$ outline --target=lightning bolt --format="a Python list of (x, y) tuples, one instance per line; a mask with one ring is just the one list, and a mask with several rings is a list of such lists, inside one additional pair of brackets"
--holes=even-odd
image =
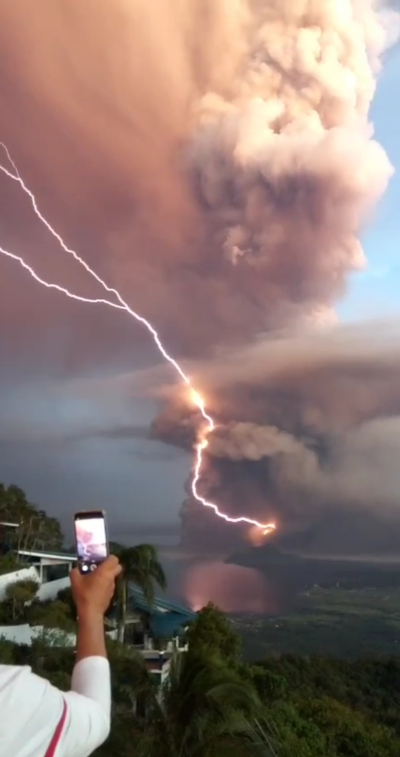
[(262, 523), (256, 520), (242, 516), (233, 518), (222, 512), (216, 504), (205, 499), (198, 491), (198, 486), (200, 481), (203, 461), (203, 453), (209, 443), (208, 438), (215, 428), (215, 422), (206, 409), (204, 400), (197, 390), (193, 387), (191, 381), (179, 364), (167, 351), (164, 347), (157, 331), (148, 320), (130, 308), (117, 290), (109, 285), (72, 249), (68, 247), (62, 238), (40, 211), (34, 194), (25, 183), (6, 145), (0, 142), (13, 169), (13, 173), (0, 164), (0, 171), (13, 181), (17, 182), (30, 200), (35, 213), (39, 219), (65, 252), (70, 255), (110, 294), (114, 295), (119, 304), (107, 299), (93, 299), (80, 296), (59, 285), (45, 280), (38, 276), (32, 267), (27, 264), (23, 258), (0, 247), (0, 253), (16, 261), (40, 284), (50, 289), (54, 289), (75, 300), (92, 304), (102, 304), (125, 311), (148, 330), (162, 356), (175, 370), (191, 392), (191, 396), (194, 404), (198, 409), (205, 423), (200, 432), (198, 440), (195, 446), (195, 458), (194, 471), (191, 488), (194, 499), (205, 507), (213, 510), (218, 517), (230, 523), (245, 523), (259, 528), (266, 534), (276, 528), (275, 523)]

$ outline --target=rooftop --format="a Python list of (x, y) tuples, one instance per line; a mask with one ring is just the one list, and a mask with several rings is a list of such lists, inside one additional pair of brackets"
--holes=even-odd
[(153, 603), (149, 603), (145, 597), (143, 591), (134, 585), (130, 583), (128, 594), (128, 601), (131, 606), (140, 611), (148, 613), (150, 617), (150, 626), (153, 632), (156, 637), (170, 637), (177, 633), (181, 628), (186, 626), (190, 622), (195, 619), (196, 614), (188, 608), (182, 606), (163, 598), (155, 597)]
[(55, 552), (36, 550), (22, 550), (17, 550), (19, 556), (30, 557), (34, 557), (47, 559), (62, 560), (69, 562), (76, 561), (76, 554), (72, 554), (60, 552)]

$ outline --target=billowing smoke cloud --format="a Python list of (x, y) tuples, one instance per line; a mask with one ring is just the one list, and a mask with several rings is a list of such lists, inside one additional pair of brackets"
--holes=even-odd
[[(358, 234), (374, 204), (384, 191), (392, 169), (384, 152), (374, 140), (368, 114), (381, 59), (396, 30), (394, 12), (379, 13), (374, 0), (172, 0), (159, 8), (142, 0), (132, 3), (125, 0), (89, 1), (70, 0), (67, 13), (48, 0), (35, 10), (35, 23), (27, 26), (28, 0), (0, 8), (0, 31), (4, 76), (0, 82), (1, 132), (45, 208), (66, 235), (108, 278), (114, 281), (137, 309), (155, 320), (174, 352), (195, 355), (252, 337), (265, 329), (309, 319), (331, 320), (334, 300), (343, 292), (346, 274), (364, 264)], [(12, 231), (3, 230), (4, 242), (15, 244), (16, 226), (26, 254), (31, 250), (31, 227), (23, 240), (18, 215), (11, 217)], [(59, 258), (41, 240), (40, 260), (58, 274)], [(90, 283), (68, 269), (68, 278), (88, 290)]]
[[(389, 520), (400, 521), (398, 495), (400, 480), (398, 461), (400, 457), (400, 404), (398, 330), (381, 323), (354, 327), (341, 327), (316, 335), (268, 340), (233, 353), (227, 353), (207, 364), (191, 364), (190, 369), (202, 391), (218, 426), (210, 438), (205, 460), (202, 490), (206, 497), (219, 503), (232, 516), (245, 513), (264, 522), (276, 517), (282, 531), (306, 528), (329, 512), (369, 511)], [(231, 544), (249, 534), (242, 529), (232, 535), (189, 498), (182, 510), (185, 540), (189, 543), (210, 543), (210, 535), (214, 535), (216, 546), (225, 540)], [(197, 419), (177, 398), (155, 421), (152, 434), (168, 443), (188, 448), (193, 442)]]
[(290, 0), (255, 1), (252, 14), (243, 32), (245, 52), (236, 76), (225, 93), (208, 92), (197, 107), (198, 127), (190, 150), (199, 198), (211, 222), (219, 262), (232, 283), (259, 313), (258, 322), (272, 327), (294, 318), (318, 315), (327, 318), (334, 299), (342, 293), (346, 274), (365, 265), (358, 234), (375, 203), (384, 190), (392, 170), (384, 151), (373, 139), (368, 117), (381, 56), (388, 41), (388, 18), (377, 13), (371, 2)]
[[(364, 225), (393, 171), (383, 150), (374, 140), (368, 114), (384, 49), (397, 38), (398, 16), (370, 2), (289, 0), (254, 2), (242, 32), (244, 53), (236, 76), (224, 92), (208, 92), (197, 106), (197, 127), (189, 152), (198, 197), (211, 226), (210, 234), (220, 268), (243, 300), (239, 306), (242, 323), (250, 316), (252, 327), (266, 330), (301, 323), (327, 324), (334, 321), (333, 304), (344, 288), (347, 274), (366, 264), (359, 238)], [(245, 512), (265, 522), (274, 516), (285, 525), (314, 516), (324, 508), (366, 506), (396, 509), (399, 480), (391, 455), (388, 472), (387, 437), (394, 441), (400, 422), (382, 420), (400, 412), (400, 395), (397, 382), (398, 360), (386, 353), (381, 364), (369, 352), (351, 356), (343, 344), (336, 351), (334, 342), (330, 343), (331, 355), (286, 359), (286, 365), (271, 372), (271, 344), (253, 364), (254, 376), (246, 355), (241, 355), (238, 373), (225, 371), (225, 383), (218, 394), (205, 380), (205, 391), (220, 425), (210, 439), (202, 488), (208, 499), (219, 501), (232, 516)], [(181, 445), (193, 433), (193, 416), (179, 417), (177, 436), (170, 415), (156, 421), (154, 434), (167, 430)], [(182, 512), (185, 531), (199, 532), (199, 509), (188, 499)], [(380, 475), (371, 463), (381, 444)]]
[(209, 454), (214, 457), (227, 458), (231, 460), (252, 460), (256, 461), (282, 453), (288, 455), (298, 455), (303, 446), (289, 434), (280, 430), (273, 426), (262, 427), (253, 423), (240, 422), (236, 423), (231, 422), (217, 429), (210, 439)]
[[(399, 412), (398, 361), (382, 349), (378, 361), (366, 342), (362, 348), (321, 338), (317, 347), (302, 342), (264, 342), (248, 354), (238, 347), (270, 332), (333, 323), (335, 300), (343, 293), (347, 275), (365, 264), (359, 236), (393, 171), (386, 154), (374, 139), (368, 114), (384, 53), (397, 38), (399, 16), (372, 0), (177, 0), (164, 4), (122, 0), (70, 0), (67, 10), (51, 0), (43, 0), (29, 25), (30, 0), (0, 8), (0, 36), (3, 74), (0, 83), (1, 132), (45, 208), (66, 235), (139, 311), (153, 320), (175, 355), (203, 360), (196, 377), (220, 426), (210, 444), (201, 486), (230, 513), (241, 511), (290, 523), (322, 505), (357, 504), (365, 497), (374, 502), (379, 480), (362, 461), (372, 459), (383, 438), (396, 438), (392, 419)], [(86, 321), (59, 313), (62, 326), (48, 349), (53, 362), (62, 334), (69, 351), (68, 370), (76, 374), (89, 355), (97, 365), (112, 348), (120, 365), (126, 366), (126, 344), (132, 360), (131, 325), (114, 325), (105, 339), (102, 324)], [(30, 230), (14, 212), (4, 230), (5, 245), (25, 229), (24, 254), (52, 275), (62, 276), (92, 295), (89, 283), (55, 255), (52, 248), (40, 244), (40, 255), (30, 239)], [(153, 435), (187, 449), (194, 441), (199, 422), (184, 398), (166, 408), (154, 424)], [(188, 500), (183, 519), (208, 534), (227, 527)], [(3, 294), (15, 319), (20, 307), (6, 282)], [(391, 482), (382, 495), (386, 507), (393, 502)], [(389, 416), (391, 432), (381, 432)]]

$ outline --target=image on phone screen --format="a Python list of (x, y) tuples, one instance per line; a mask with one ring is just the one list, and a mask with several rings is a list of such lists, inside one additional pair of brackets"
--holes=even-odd
[(78, 560), (82, 571), (92, 570), (107, 558), (108, 554), (108, 545), (104, 518), (100, 513), (99, 516), (93, 515), (93, 517), (75, 517), (75, 528)]

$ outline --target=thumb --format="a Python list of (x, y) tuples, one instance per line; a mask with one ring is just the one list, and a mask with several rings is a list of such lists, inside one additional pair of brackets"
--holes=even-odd
[(78, 568), (74, 568), (70, 573), (69, 575), (71, 586), (74, 588), (80, 585), (80, 584), (82, 580), (82, 576)]

